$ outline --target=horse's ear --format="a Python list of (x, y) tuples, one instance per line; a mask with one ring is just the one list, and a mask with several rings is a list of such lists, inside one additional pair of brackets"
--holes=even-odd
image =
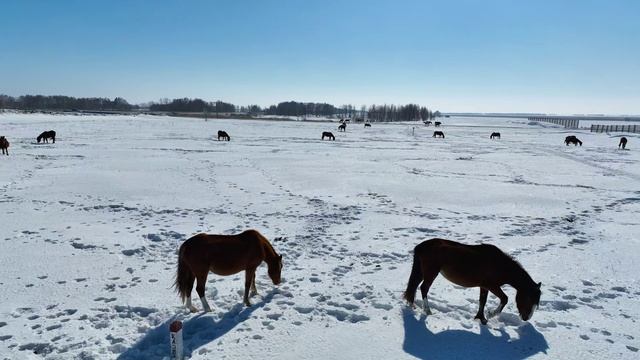
[(283, 256), (281, 255), (279, 255), (280, 262), (281, 261), (282, 261)]
[(541, 288), (541, 284), (543, 283), (540, 282), (538, 283), (537, 284), (537, 288), (540, 289)]

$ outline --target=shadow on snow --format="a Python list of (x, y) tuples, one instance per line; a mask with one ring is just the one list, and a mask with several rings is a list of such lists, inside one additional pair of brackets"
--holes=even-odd
[(549, 346), (543, 335), (530, 324), (526, 323), (516, 329), (520, 338), (514, 339), (503, 329), (498, 329), (500, 335), (494, 335), (484, 326), (480, 326), (480, 333), (463, 330), (446, 330), (436, 333), (428, 329), (424, 315), (419, 318), (416, 317), (412, 309), (405, 307), (402, 311), (405, 336), (402, 349), (407, 353), (421, 359), (498, 359), (511, 360), (524, 359), (541, 352), (545, 353)]
[[(216, 321), (211, 314), (198, 314), (183, 322), (183, 341), (185, 357), (190, 357), (193, 352), (202, 346), (214, 341), (227, 333), (244, 321), (248, 319), (253, 312), (269, 303), (278, 291), (272, 290), (263, 297), (261, 301), (254, 303), (249, 309), (240, 303), (234, 306), (221, 318)], [(182, 316), (176, 315), (155, 328), (149, 331), (133, 345), (118, 356), (118, 360), (161, 358), (170, 357), (169, 338), (169, 325)]]

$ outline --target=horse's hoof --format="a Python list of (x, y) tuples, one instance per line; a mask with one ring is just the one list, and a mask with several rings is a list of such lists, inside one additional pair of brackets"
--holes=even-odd
[(477, 315), (476, 315), (474, 319), (475, 320), (480, 320), (480, 321), (482, 325), (486, 325), (488, 321), (487, 320), (487, 319), (481, 316)]

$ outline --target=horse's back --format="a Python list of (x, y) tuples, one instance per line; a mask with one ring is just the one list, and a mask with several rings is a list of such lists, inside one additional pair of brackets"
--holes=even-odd
[(264, 258), (261, 242), (261, 236), (256, 230), (250, 230), (234, 235), (198, 234), (186, 240), (180, 247), (180, 257), (184, 258), (187, 262), (203, 269), (211, 270), (215, 273), (222, 275), (230, 275), (246, 269), (247, 267), (256, 266), (262, 262)]
[(417, 245), (413, 251), (420, 256), (426, 256), (431, 258), (438, 259), (438, 262), (445, 261), (456, 261), (456, 259), (482, 258), (491, 259), (499, 258), (505, 255), (499, 248), (490, 244), (469, 245), (449, 240), (436, 238), (425, 241)]

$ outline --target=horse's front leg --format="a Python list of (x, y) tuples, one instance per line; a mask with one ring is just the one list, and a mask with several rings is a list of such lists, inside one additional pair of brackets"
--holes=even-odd
[(256, 269), (254, 268), (252, 269), (247, 269), (245, 272), (245, 283), (244, 300), (244, 304), (248, 307), (252, 305), (249, 301), (249, 292), (251, 287), (254, 280), (255, 274)]
[(488, 290), (500, 299), (500, 305), (495, 309), (489, 312), (489, 318), (491, 318), (501, 313), (503, 309), (506, 305), (508, 301), (508, 297), (502, 290), (499, 286), (495, 286), (497, 287), (491, 288)]
[(258, 294), (256, 287), (256, 285), (255, 281), (256, 275), (254, 271), (251, 285), (251, 289), (250, 296), (252, 297)]
[(488, 290), (480, 287), (479, 308), (478, 312), (476, 315), (474, 319), (479, 319), (482, 324), (485, 325), (487, 324), (487, 320), (484, 314), (485, 307), (488, 295)]

